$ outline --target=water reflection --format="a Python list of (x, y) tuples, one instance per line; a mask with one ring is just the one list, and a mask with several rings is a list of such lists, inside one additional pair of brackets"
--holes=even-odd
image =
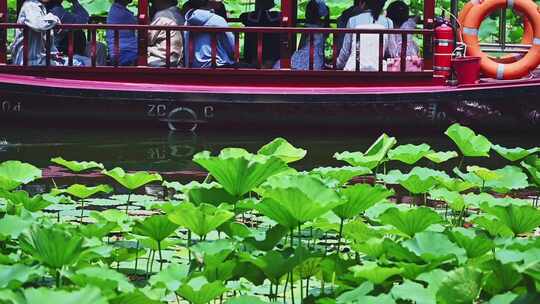
[[(193, 154), (203, 150), (209, 150), (215, 153), (226, 147), (241, 147), (253, 152), (257, 151), (261, 146), (278, 136), (285, 137), (295, 145), (308, 150), (308, 156), (296, 165), (300, 169), (313, 167), (322, 165), (326, 166), (339, 164), (331, 157), (335, 152), (348, 151), (364, 151), (383, 130), (367, 130), (360, 132), (349, 133), (342, 131), (336, 132), (331, 129), (319, 129), (308, 132), (280, 131), (252, 132), (248, 130), (243, 132), (222, 130), (218, 132), (192, 133), (175, 133), (162, 130), (132, 131), (104, 130), (70, 130), (48, 129), (42, 130), (17, 128), (15, 129), (1, 129), (0, 134), (0, 160), (15, 159), (32, 163), (41, 167), (49, 166), (51, 157), (61, 156), (73, 160), (92, 160), (104, 163), (106, 167), (120, 166), (132, 170), (180, 171), (198, 169), (191, 161)], [(454, 149), (453, 145), (440, 129), (422, 130), (412, 128), (407, 130), (392, 130), (386, 131), (398, 138), (399, 143), (428, 143), (435, 149), (441, 151)], [(498, 131), (487, 132), (488, 137), (494, 142), (511, 147), (515, 146), (530, 147), (539, 145), (536, 134), (515, 134)], [(499, 160), (495, 159), (476, 161), (477, 165), (488, 162), (495, 166)]]

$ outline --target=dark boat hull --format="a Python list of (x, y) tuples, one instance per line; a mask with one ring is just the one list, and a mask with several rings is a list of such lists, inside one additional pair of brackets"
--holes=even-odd
[(87, 87), (83, 85), (59, 87), (51, 80), (34, 78), (30, 81), (16, 81), (0, 83), (0, 116), (4, 122), (29, 124), (38, 122), (50, 125), (59, 125), (148, 127), (153, 126), (192, 130), (202, 127), (287, 127), (291, 126), (345, 128), (376, 126), (443, 126), (454, 121), (476, 125), (524, 127), (529, 128), (540, 124), (540, 106), (537, 100), (540, 92), (540, 85), (537, 81), (454, 88), (441, 86), (410, 88), (389, 87), (378, 90), (345, 88), (301, 89), (280, 90), (235, 88), (224, 89), (208, 87), (204, 89), (178, 86), (160, 89), (147, 89), (123, 85), (101, 87), (93, 83)]

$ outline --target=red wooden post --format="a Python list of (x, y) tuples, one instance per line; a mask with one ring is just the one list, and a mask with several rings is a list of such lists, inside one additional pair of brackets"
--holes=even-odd
[[(147, 55), (148, 33), (148, 29), (143, 29), (138, 31), (138, 48), (139, 46), (138, 55), (138, 66), (147, 66)], [(138, 25), (149, 25), (149, 15), (148, 0), (139, 0), (138, 5)]]
[[(297, 0), (281, 0), (282, 26), (287, 27), (293, 27), (296, 25), (297, 15)], [(295, 50), (296, 35), (288, 34), (282, 35), (281, 40), (281, 67), (286, 69), (290, 68), (291, 53)]]
[[(3, 28), (5, 29), (0, 30), (0, 64), (6, 64), (7, 62), (7, 28)], [(8, 21), (8, 7), (7, 0), (0, 0), (0, 22), (3, 23), (7, 23)]]
[[(423, 49), (424, 65), (424, 69), (431, 70), (433, 66), (433, 57), (432, 42), (433, 34), (424, 34), (423, 37)], [(430, 30), (434, 29), (435, 4), (435, 0), (424, 0), (424, 29), (430, 29)]]

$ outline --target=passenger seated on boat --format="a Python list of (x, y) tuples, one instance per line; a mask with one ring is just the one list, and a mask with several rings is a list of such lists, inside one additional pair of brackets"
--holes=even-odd
[[(46, 33), (51, 30), (51, 45), (50, 50), (51, 54), (51, 65), (66, 65), (68, 61), (58, 51), (55, 46), (54, 39), (54, 33), (52, 30), (60, 21), (58, 17), (47, 12), (45, 6), (49, 0), (26, 0), (21, 7), (17, 22), (19, 24), (24, 24), (29, 28), (27, 40), (28, 44), (28, 65), (46, 65)], [(10, 50), (12, 57), (12, 63), (19, 65), (24, 65), (24, 33), (23, 29), (16, 29), (14, 41), (10, 46)], [(83, 63), (74, 59), (74, 65), (83, 65)]]
[[(83, 30), (72, 30), (63, 29), (55, 32), (55, 44), (58, 50), (65, 55), (68, 54), (68, 35), (71, 30), (73, 32), (73, 48), (74, 58), (84, 61), (86, 65), (90, 65), (91, 49), (91, 45), (87, 43), (87, 39)], [(48, 11), (59, 18), (62, 24), (87, 24), (89, 20), (89, 15), (86, 9), (80, 4), (78, 0), (69, 0), (72, 4), (71, 11), (66, 10), (62, 5), (63, 0), (51, 0), (46, 6)], [(96, 65), (106, 65), (106, 46), (100, 42), (96, 42)]]
[[(153, 6), (156, 11), (150, 25), (155, 26), (173, 26), (184, 25), (185, 20), (177, 6), (177, 0), (153, 0)], [(153, 30), (148, 32), (148, 66), (166, 66), (166, 31), (162, 30)], [(170, 65), (175, 66), (181, 63), (183, 52), (183, 33), (180, 31), (170, 31)]]
[[(212, 65), (212, 34), (201, 32), (186, 32), (184, 42), (186, 46), (184, 49), (184, 59), (187, 67), (200, 68), (210, 68)], [(222, 17), (216, 14), (212, 11), (208, 0), (194, 0), (193, 5), (194, 9), (190, 10), (186, 16), (186, 25), (191, 26), (222, 27), (228, 27), (227, 21)], [(228, 67), (234, 65), (234, 50), (235, 42), (234, 35), (229, 32), (216, 33), (216, 55), (215, 62), (218, 67)], [(189, 49), (189, 39), (193, 39), (193, 47), (194, 51), (193, 62), (190, 62)]]
[(209, 0), (209, 6), (211, 10), (213, 10), (214, 13), (220, 16), (226, 20), (228, 19), (227, 10), (225, 4), (220, 0)]
[[(358, 15), (364, 11), (360, 5), (360, 0), (354, 0), (353, 5), (344, 11), (342, 13), (337, 19), (337, 28), (346, 28), (349, 20), (352, 17)], [(336, 43), (338, 51), (339, 50), (340, 50), (343, 43), (343, 40), (345, 35), (341, 34), (340, 34), (336, 36), (337, 38)]]
[[(138, 47), (136, 32), (133, 30), (119, 30), (119, 54), (115, 54), (114, 30), (106, 30), (106, 36), (109, 52), (109, 57), (113, 63), (117, 60), (118, 64), (123, 66), (134, 65), (137, 59), (138, 51)], [(137, 24), (137, 20), (131, 11), (127, 9), (127, 5), (133, 1), (131, 0), (115, 0), (109, 11), (107, 19), (107, 24)]]
[[(305, 27), (310, 28), (320, 28), (329, 27), (329, 16), (330, 14), (329, 9), (324, 0), (311, 0), (307, 3), (305, 16), (306, 20)], [(299, 49), (295, 51), (291, 58), (291, 69), (296, 70), (309, 70), (310, 66), (310, 40), (309, 35), (302, 35)], [(312, 35), (313, 39), (313, 70), (320, 70), (324, 68), (325, 62), (325, 58), (324, 54), (325, 44), (328, 34), (317, 33)], [(274, 67), (275, 68), (280, 68), (280, 62), (278, 61)]]
[[(399, 0), (391, 3), (387, 9), (387, 17), (393, 21), (394, 28), (398, 29), (407, 30), (415, 29), (418, 22), (419, 17), (410, 17), (409, 12), (409, 6), (404, 2)], [(390, 57), (388, 60), (388, 70), (399, 71), (402, 45), (402, 35), (389, 35), (388, 44), (388, 56)], [(410, 71), (419, 70), (421, 69), (422, 61), (419, 57), (419, 50), (418, 46), (414, 40), (413, 34), (407, 35), (406, 58), (407, 62), (406, 66), (406, 70)]]
[[(270, 11), (275, 5), (274, 0), (257, 0), (255, 3), (255, 11), (243, 13), (240, 16), (240, 20), (243, 25), (247, 27), (280, 27), (281, 13), (276, 11)], [(279, 34), (263, 34), (262, 41), (262, 57), (263, 65), (271, 68), (280, 57), (280, 38)], [(257, 64), (258, 60), (257, 49), (257, 43), (258, 41), (256, 33), (246, 33), (244, 47), (244, 58), (247, 63), (252, 64)]]
[[(358, 40), (355, 34), (346, 34), (344, 40), (340, 53), (337, 59), (337, 69), (342, 69), (350, 71), (356, 71), (357, 61), (356, 55), (357, 49), (360, 51), (359, 62), (360, 71), (377, 71), (379, 66), (379, 61), (384, 59), (379, 57), (379, 34), (361, 34)], [(386, 0), (361, 0), (360, 4), (364, 11), (360, 14), (349, 19), (347, 28), (366, 29), (393, 29), (393, 21), (382, 15), (383, 8)], [(383, 57), (386, 52), (388, 45), (388, 35), (383, 35)], [(384, 60), (383, 62), (383, 70), (386, 70)], [(357, 40), (361, 41), (357, 47)]]

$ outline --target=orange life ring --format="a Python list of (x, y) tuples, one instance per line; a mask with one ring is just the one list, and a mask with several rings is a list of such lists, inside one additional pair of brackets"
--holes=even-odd
[[(477, 56), (481, 58), (480, 64), (483, 73), (489, 77), (500, 79), (517, 79), (525, 76), (540, 64), (540, 16), (537, 5), (532, 0), (487, 0), (482, 3), (471, 7), (466, 15), (462, 24), (463, 41), (467, 46), (467, 53), (471, 56)], [(488, 55), (481, 51), (478, 39), (478, 30), (483, 20), (495, 10), (506, 7), (514, 9), (524, 14), (531, 24), (534, 34), (531, 44), (533, 45), (526, 54), (516, 62), (506, 64), (497, 62), (488, 57)]]
[[(533, 43), (534, 34), (532, 26), (530, 21), (525, 17), (523, 19), (524, 29), (524, 33), (521, 42), (521, 44), (529, 45)], [(458, 18), (458, 22), (460, 26), (464, 24), (465, 19), (471, 9), (474, 5), (478, 5), (480, 2), (472, 0), (470, 2), (466, 3), (462, 9), (459, 13)], [(509, 54), (502, 57), (494, 57), (490, 56), (491, 59), (497, 62), (506, 64), (515, 62), (524, 56), (521, 54)], [(458, 34), (458, 41), (461, 41), (462, 31), (460, 36)]]

